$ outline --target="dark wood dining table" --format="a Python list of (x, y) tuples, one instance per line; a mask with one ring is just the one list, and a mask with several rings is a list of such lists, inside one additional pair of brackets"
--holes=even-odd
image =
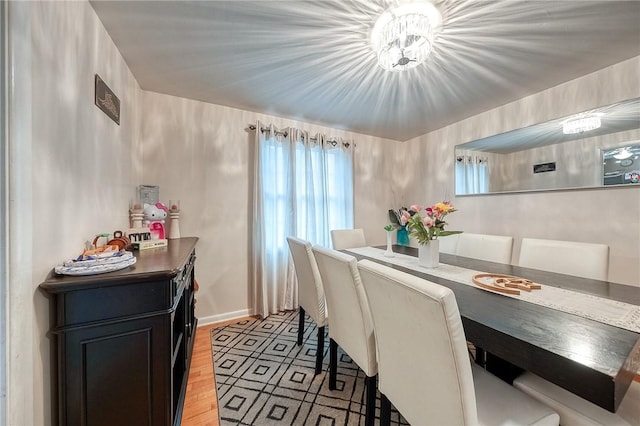
[[(640, 333), (631, 331), (568, 313), (480, 289), (429, 274), (429, 268), (419, 272), (343, 249), (360, 260), (366, 258), (450, 288), (455, 293), (467, 340), (487, 352), (487, 369), (508, 381), (524, 370), (530, 371), (611, 412), (616, 411), (634, 377), (640, 370)], [(509, 265), (483, 261), (441, 253), (440, 262), (477, 271), (518, 276), (539, 283), (594, 295), (640, 306), (640, 287), (601, 281)], [(417, 248), (393, 245), (394, 252), (417, 256)]]

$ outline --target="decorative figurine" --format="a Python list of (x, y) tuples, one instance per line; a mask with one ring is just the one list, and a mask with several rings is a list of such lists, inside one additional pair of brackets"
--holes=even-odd
[(130, 226), (133, 228), (142, 228), (142, 223), (144, 216), (144, 210), (140, 204), (135, 204), (129, 209), (130, 215)]
[(143, 224), (148, 226), (151, 232), (152, 239), (165, 239), (165, 234), (164, 221), (167, 216), (168, 210), (166, 206), (161, 203), (157, 203), (154, 205), (144, 203), (144, 219)]

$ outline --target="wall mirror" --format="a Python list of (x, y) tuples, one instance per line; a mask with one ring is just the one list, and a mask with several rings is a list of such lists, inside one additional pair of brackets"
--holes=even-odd
[(640, 97), (606, 106), (459, 145), (455, 146), (455, 195), (472, 195), (496, 193), (639, 185), (640, 163)]

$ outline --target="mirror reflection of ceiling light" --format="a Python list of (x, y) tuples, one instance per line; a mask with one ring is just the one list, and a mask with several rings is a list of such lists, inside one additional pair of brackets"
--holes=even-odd
[(613, 157), (619, 160), (624, 160), (634, 155), (625, 147), (621, 149), (620, 149), (618, 153), (614, 154)]
[(379, 66), (390, 71), (399, 71), (414, 68), (426, 60), (431, 51), (435, 37), (442, 27), (442, 16), (434, 5), (424, 0), (409, 2), (405, 2), (396, 7), (392, 7), (385, 11), (377, 20), (372, 30), (371, 37), (372, 49), (377, 52)]
[(574, 134), (594, 130), (601, 127), (601, 114), (589, 114), (587, 115), (583, 115), (570, 118), (566, 120), (562, 123), (563, 127), (563, 134)]

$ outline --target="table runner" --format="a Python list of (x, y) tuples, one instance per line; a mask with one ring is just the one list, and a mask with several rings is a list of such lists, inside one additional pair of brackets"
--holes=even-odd
[[(493, 292), (502, 296), (515, 298), (553, 309), (580, 316), (589, 319), (635, 332), (640, 334), (640, 306), (556, 287), (539, 282), (542, 286), (542, 290), (526, 291), (521, 291), (520, 295), (511, 295), (503, 293)], [(384, 257), (384, 250), (372, 247), (364, 247), (360, 248), (350, 248), (348, 251), (403, 267), (412, 270), (474, 287), (482, 291), (492, 291), (483, 289), (472, 283), (472, 276), (485, 272), (472, 270), (452, 265), (442, 263), (436, 268), (427, 268), (419, 266), (416, 257), (398, 253), (394, 253), (394, 257)]]

